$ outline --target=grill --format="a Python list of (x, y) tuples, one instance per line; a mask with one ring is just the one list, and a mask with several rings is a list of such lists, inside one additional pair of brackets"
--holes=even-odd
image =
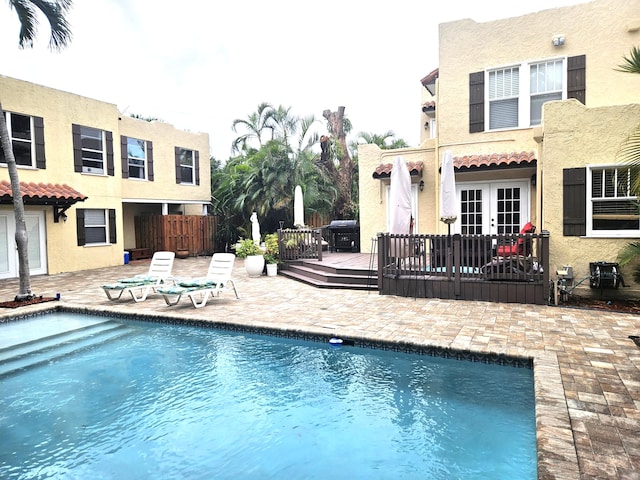
[(327, 228), (331, 235), (331, 244), (336, 252), (340, 250), (354, 252), (360, 252), (360, 233), (359, 226), (356, 220), (333, 220)]

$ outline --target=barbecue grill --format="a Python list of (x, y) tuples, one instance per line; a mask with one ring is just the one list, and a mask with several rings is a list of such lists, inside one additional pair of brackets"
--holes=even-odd
[(360, 250), (360, 233), (359, 226), (356, 220), (333, 220), (327, 228), (331, 235), (331, 244), (335, 252), (342, 250), (342, 251), (359, 252)]

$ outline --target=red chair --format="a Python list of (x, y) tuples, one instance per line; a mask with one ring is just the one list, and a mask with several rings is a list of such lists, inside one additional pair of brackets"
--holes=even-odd
[[(519, 237), (516, 243), (509, 245), (497, 245), (497, 255), (503, 257), (518, 255), (527, 256), (532, 254), (532, 243), (531, 238)], [(520, 231), (520, 235), (531, 234), (535, 233), (535, 227), (531, 222), (527, 222)]]

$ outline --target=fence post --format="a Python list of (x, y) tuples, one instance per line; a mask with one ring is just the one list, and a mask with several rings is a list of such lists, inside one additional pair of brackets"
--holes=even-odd
[(541, 244), (541, 252), (538, 259), (540, 268), (540, 265), (543, 269), (543, 285), (546, 290), (544, 291), (549, 292), (550, 282), (549, 259), (550, 233), (546, 229), (541, 232), (542, 237)]
[(382, 294), (383, 286), (383, 268), (386, 263), (386, 253), (388, 249), (388, 236), (382, 233), (377, 233), (378, 245), (378, 258), (377, 267), (378, 291)]
[(462, 265), (461, 256), (461, 244), (462, 242), (460, 234), (453, 234), (453, 263), (452, 267), (453, 271), (454, 289), (454, 293), (455, 297), (459, 297), (461, 293), (461, 263)]

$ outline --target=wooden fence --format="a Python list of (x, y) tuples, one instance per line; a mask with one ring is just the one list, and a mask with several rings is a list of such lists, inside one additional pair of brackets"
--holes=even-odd
[(156, 215), (154, 216), (139, 216), (134, 218), (136, 244), (136, 248), (148, 248), (152, 253), (158, 251), (188, 251), (189, 256), (210, 255), (215, 251), (215, 240), (217, 228), (217, 219), (213, 216), (167, 215)]
[(378, 286), (381, 294), (416, 297), (474, 300), (539, 304), (546, 304), (549, 300), (549, 232), (537, 234), (485, 235), (462, 236), (458, 234), (449, 236), (437, 235), (401, 235), (377, 234), (378, 255)]

